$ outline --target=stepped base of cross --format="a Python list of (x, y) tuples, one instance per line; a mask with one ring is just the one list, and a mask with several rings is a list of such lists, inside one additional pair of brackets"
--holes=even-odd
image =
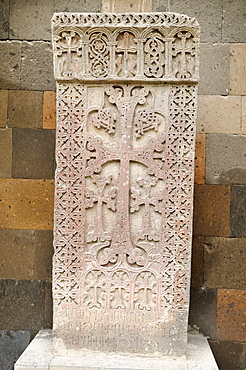
[(186, 356), (180, 357), (150, 357), (138, 355), (95, 352), (86, 350), (78, 355), (74, 351), (71, 355), (61, 356), (56, 356), (53, 352), (53, 343), (52, 330), (42, 330), (37, 335), (24, 352), (15, 365), (14, 370), (151, 370), (219, 370), (217, 366), (210, 348), (207, 339), (200, 334), (188, 334), (188, 343)]

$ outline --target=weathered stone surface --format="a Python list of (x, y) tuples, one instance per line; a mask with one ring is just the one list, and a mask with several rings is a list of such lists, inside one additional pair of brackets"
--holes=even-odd
[(230, 232), (229, 223), (230, 225), (230, 186), (224, 185), (195, 185), (194, 206), (194, 235), (207, 236), (229, 236)]
[(192, 250), (191, 271), (191, 286), (194, 287), (200, 287), (204, 285), (204, 280), (203, 276), (204, 272), (204, 237), (202, 236), (194, 236), (192, 242)]
[(52, 230), (34, 230), (0, 229), (0, 247), (1, 263), (0, 278), (4, 279), (51, 280), (52, 260), (53, 251), (52, 238)]
[(42, 128), (42, 113), (43, 97), (43, 93), (38, 91), (31, 91), (13, 90), (9, 92), (8, 117), (8, 123), (9, 127), (30, 128)]
[(245, 136), (246, 134), (246, 96), (242, 96), (242, 132)]
[(139, 1), (125, 0), (121, 1), (115, 0), (103, 0), (101, 6), (101, 12), (113, 12), (117, 13), (128, 12), (134, 13), (133, 12), (137, 13), (140, 12), (152, 12), (152, 0)]
[(183, 15), (169, 13), (109, 14), (66, 14), (54, 14), (52, 19), (55, 75), (57, 82), (57, 170), (56, 174), (54, 279), (53, 283), (54, 309), (54, 330), (57, 353), (62, 353), (60, 344), (63, 340), (65, 348), (79, 350), (84, 347), (93, 350), (182, 356), (185, 352), (187, 334), (191, 225), (193, 193), (193, 175), (195, 118), (198, 72), (198, 25), (195, 20)]
[(28, 90), (55, 90), (55, 83), (52, 69), (53, 61), (52, 57), (51, 46), (49, 42), (35, 41), (31, 42), (24, 41), (22, 44), (22, 56), (21, 79), (21, 89)]
[(232, 186), (231, 191), (231, 216), (230, 220), (231, 234), (232, 237), (246, 237), (246, 186), (240, 185), (242, 186)]
[(22, 178), (45, 179), (52, 179), (54, 176), (54, 171), (55, 163), (54, 165), (55, 147), (55, 131), (51, 130), (45, 130), (41, 129), (37, 130), (33, 129), (24, 129), (26, 130), (15, 128), (17, 129), (13, 129), (13, 148), (12, 173), (14, 178)]
[(217, 330), (216, 339), (221, 340), (236, 341), (246, 342), (245, 317), (245, 310), (246, 294), (246, 290), (222, 289), (218, 289), (217, 300)]
[(243, 0), (231, 1), (233, 0), (223, 0), (223, 16), (222, 39), (223, 44), (227, 42), (229, 43), (244, 43), (245, 41), (246, 28), (245, 17), (245, 1)]
[(20, 82), (21, 60), (21, 42), (17, 41), (1, 41), (0, 44), (0, 89), (20, 89)]
[(46, 129), (55, 129), (56, 127), (56, 93), (52, 91), (46, 91), (44, 92), (43, 111), (43, 128)]
[(206, 146), (206, 135), (204, 134), (197, 134), (196, 137), (195, 157), (195, 175), (194, 180), (195, 184), (204, 184), (205, 182), (205, 166), (206, 162), (205, 158), (206, 150), (205, 152)]
[(49, 0), (43, 0), (39, 1), (31, 0), (10, 0), (10, 39), (31, 40), (50, 40), (50, 36), (51, 32), (50, 27), (50, 20), (52, 16), (53, 12), (53, 2)]
[(1, 370), (13, 370), (14, 364), (18, 359), (28, 345), (30, 341), (30, 331), (24, 331), (20, 330), (16, 331), (12, 330), (0, 330), (0, 366)]
[[(200, 49), (200, 80), (199, 84), (198, 93), (202, 95), (229, 95), (229, 86), (230, 46), (227, 44), (201, 44)], [(207, 6), (209, 4), (204, 2)]]
[(200, 332), (205, 335), (212, 339), (216, 339), (216, 297), (217, 293), (216, 289), (210, 289), (203, 287), (199, 288), (191, 288), (190, 302), (189, 323), (192, 326), (198, 327)]
[(31, 370), (37, 369), (48, 370), (71, 370), (71, 368), (79, 370), (87, 370), (91, 369), (112, 370), (120, 369), (129, 370), (152, 370), (150, 369), (161, 370), (165, 369), (172, 370), (185, 370), (189, 369), (210, 370), (219, 370), (214, 359), (206, 338), (199, 334), (188, 334), (187, 355), (180, 358), (173, 358), (161, 356), (160, 357), (135, 355), (112, 353), (84, 351), (82, 356), (78, 356), (74, 352), (61, 357), (55, 356), (54, 345), (54, 338), (50, 330), (40, 330), (39, 332), (15, 365), (15, 370)]
[(214, 95), (204, 95), (198, 97), (198, 108), (197, 127), (197, 131), (205, 133), (232, 134), (241, 134), (241, 98), (236, 96), (228, 96), (226, 97)]
[(170, 1), (160, 0), (153, 0), (153, 11), (165, 11), (182, 13), (196, 18), (201, 26), (201, 42), (221, 42), (222, 15), (222, 0), (214, 0), (207, 2), (203, 1), (185, 0), (174, 0)]
[(54, 0), (54, 12), (99, 12), (100, 10), (100, 4), (101, 6), (100, 0), (69, 0), (71, 1), (63, 0)]
[(204, 283), (206, 287), (213, 288), (243, 289), (246, 289), (246, 271), (245, 267), (246, 263), (246, 238), (232, 238), (210, 237), (205, 237), (204, 260)]
[(206, 183), (211, 184), (246, 184), (246, 137), (239, 135), (221, 135), (211, 134), (207, 136), (206, 165)]
[(1, 90), (0, 93), (0, 127), (1, 127), (5, 128), (7, 123), (7, 117), (8, 99), (8, 91), (6, 90)]
[(209, 342), (219, 368), (219, 369), (224, 370), (245, 370), (246, 358), (246, 344), (244, 343), (228, 341), (217, 341), (209, 340)]
[(44, 288), (44, 323), (43, 327), (46, 328), (52, 328), (53, 324), (53, 307), (52, 290), (52, 286), (51, 282), (46, 282)]
[(0, 39), (7, 39), (9, 34), (9, 0), (1, 0), (0, 5)]
[(2, 279), (0, 282), (0, 330), (23, 330), (24, 327), (26, 331), (33, 330), (38, 330), (42, 328), (44, 321), (44, 287), (45, 283), (43, 282), (31, 280), (18, 280)]
[(3, 178), (10, 178), (12, 175), (12, 129), (0, 129), (0, 159), (1, 157), (0, 164), (0, 177)]
[(34, 180), (12, 179), (0, 179), (1, 208), (0, 219), (0, 228), (21, 229), (26, 229), (33, 230), (31, 229), (44, 230), (52, 230), (53, 226), (53, 208), (54, 186), (54, 182), (50, 180)]
[(232, 44), (230, 47), (230, 94), (235, 95), (246, 95), (246, 62), (245, 64), (246, 56), (246, 43), (242, 44)]

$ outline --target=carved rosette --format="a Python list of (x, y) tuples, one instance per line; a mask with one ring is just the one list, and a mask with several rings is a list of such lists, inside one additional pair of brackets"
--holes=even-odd
[(57, 81), (57, 141), (56, 152), (57, 160), (55, 206), (53, 295), (54, 293), (54, 330), (68, 348), (86, 347), (97, 350), (171, 354), (183, 355), (185, 349), (189, 294), (189, 285), (192, 215), (194, 145), (198, 67), (198, 45), (199, 27), (195, 20), (185, 16), (170, 13), (138, 14), (75, 14), (64, 13), (53, 16), (53, 38), (55, 73)]

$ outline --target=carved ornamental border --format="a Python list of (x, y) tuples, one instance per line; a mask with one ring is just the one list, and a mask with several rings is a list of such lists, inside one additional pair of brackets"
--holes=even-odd
[(88, 14), (59, 13), (54, 15), (52, 22), (53, 30), (53, 37), (55, 76), (57, 80), (106, 81), (144, 81), (154, 82), (167, 81), (175, 81), (196, 82), (198, 78), (198, 62), (197, 58), (198, 50), (199, 26), (195, 19), (186, 16), (173, 13), (152, 13), (126, 14), (92, 13)]

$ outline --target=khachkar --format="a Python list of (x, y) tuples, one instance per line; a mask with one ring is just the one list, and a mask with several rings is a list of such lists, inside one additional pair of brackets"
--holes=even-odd
[(170, 13), (112, 14), (82, 14), (60, 13), (53, 16), (53, 39), (55, 74), (57, 85), (57, 156), (54, 243), (54, 332), (58, 346), (75, 349), (86, 348), (94, 350), (183, 356), (186, 348), (189, 299), (190, 259), (191, 251), (194, 144), (198, 71), (198, 49), (199, 27), (195, 19), (183, 15)]

